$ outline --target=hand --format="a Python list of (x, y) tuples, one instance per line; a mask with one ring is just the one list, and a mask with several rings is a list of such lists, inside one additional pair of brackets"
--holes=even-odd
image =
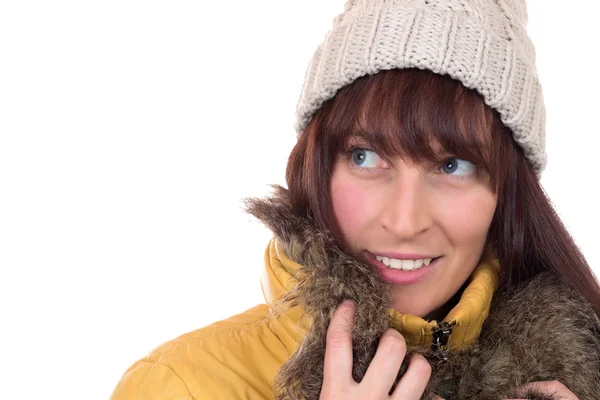
[[(524, 397), (527, 390), (534, 390), (542, 394), (550, 396), (558, 396), (555, 398), (562, 400), (579, 400), (565, 385), (557, 381), (546, 381), (542, 382), (534, 382), (526, 384), (522, 386), (517, 389), (517, 394)], [(523, 399), (512, 399), (515, 400), (525, 400)]]
[(352, 301), (344, 301), (334, 312), (327, 332), (326, 343), (323, 384), (320, 396), (320, 400), (339, 399), (371, 399), (416, 400), (420, 399), (431, 375), (431, 367), (423, 356), (415, 354), (411, 357), (407, 370), (390, 396), (389, 392), (400, 369), (401, 364), (406, 354), (406, 343), (403, 337), (398, 331), (391, 329), (386, 330), (381, 337), (377, 351), (361, 382), (357, 383), (352, 376), (353, 355), (352, 350), (352, 329), (355, 305)]

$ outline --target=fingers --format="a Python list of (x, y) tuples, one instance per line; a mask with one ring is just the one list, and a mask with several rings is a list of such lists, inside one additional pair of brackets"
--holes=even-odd
[(406, 353), (406, 343), (404, 337), (397, 331), (393, 329), (387, 329), (382, 335), (380, 339), (377, 351), (360, 385), (366, 386), (368, 392), (387, 396), (397, 376)]
[(432, 369), (427, 360), (421, 354), (414, 353), (409, 362), (408, 368), (400, 380), (390, 399), (397, 400), (413, 399), (417, 400), (420, 399), (430, 379)]
[(324, 376), (322, 392), (327, 393), (341, 393), (342, 387), (355, 383), (352, 378), (353, 353), (352, 344), (352, 329), (355, 305), (352, 301), (343, 301), (334, 312), (326, 336), (326, 345), (324, 367)]
[[(323, 385), (321, 389), (321, 399), (356, 398), (389, 398), (388, 394), (399, 372), (403, 360), (406, 354), (406, 343), (402, 335), (394, 329), (387, 329), (381, 337), (377, 351), (364, 377), (359, 385), (352, 377), (353, 358), (352, 337), (352, 331), (356, 305), (350, 301), (345, 301), (337, 307), (333, 314), (327, 331), (324, 367)], [(416, 400), (420, 399), (431, 375), (431, 367), (423, 356), (414, 354), (409, 361), (407, 371), (400, 380), (391, 398), (398, 400)]]

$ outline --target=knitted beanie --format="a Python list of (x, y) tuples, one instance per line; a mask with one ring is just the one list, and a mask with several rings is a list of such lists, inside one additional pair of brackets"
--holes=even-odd
[(374, 74), (381, 70), (412, 68), (427, 69), (442, 75), (447, 75), (462, 82), (466, 87), (477, 90), (484, 97), (485, 103), (498, 111), (504, 124), (511, 129), (514, 139), (523, 149), (527, 159), (539, 178), (547, 163), (545, 147), (545, 110), (542, 91), (535, 66), (535, 49), (525, 29), (528, 17), (525, 0), (347, 0), (343, 12), (334, 18), (332, 27), (316, 50), (307, 68), (301, 94), (296, 107), (295, 129), (299, 138), (311, 119), (324, 102), (334, 97), (338, 90), (362, 76)]

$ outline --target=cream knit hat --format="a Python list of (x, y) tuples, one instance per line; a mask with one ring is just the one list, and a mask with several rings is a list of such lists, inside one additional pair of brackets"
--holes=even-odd
[(334, 18), (332, 27), (316, 50), (308, 66), (303, 86), (296, 110), (295, 131), (300, 136), (317, 110), (340, 89), (362, 76), (374, 74), (381, 70), (409, 68), (425, 69), (460, 80), (467, 87), (477, 90), (489, 105), (498, 111), (504, 124), (512, 130), (515, 141), (522, 147), (529, 162), (539, 177), (547, 164), (545, 145), (545, 110), (542, 91), (535, 66), (535, 49), (525, 29), (528, 17), (525, 0), (347, 0), (343, 13)]

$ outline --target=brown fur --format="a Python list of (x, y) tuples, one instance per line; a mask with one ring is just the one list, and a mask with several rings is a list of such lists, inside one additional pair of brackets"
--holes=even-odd
[[(446, 399), (464, 399), (499, 400), (517, 397), (515, 391), (517, 387), (528, 382), (557, 380), (563, 383), (582, 400), (600, 400), (600, 321), (588, 303), (568, 286), (549, 273), (544, 273), (525, 283), (511, 295), (497, 293), (494, 297), (490, 314), (484, 325), (480, 339), (466, 351), (451, 351), (448, 363), (440, 364), (428, 348), (411, 348), (408, 353), (416, 351), (426, 356), (432, 366), (432, 375), (422, 399), (428, 399), (432, 393), (438, 393)], [(274, 234), (283, 245), (287, 255), (303, 267), (301, 273), (304, 277), (295, 288), (283, 297), (276, 312), (295, 305), (301, 305), (310, 323), (309, 330), (297, 350), (281, 368), (275, 380), (276, 399), (318, 399), (322, 383), (326, 333), (332, 313), (344, 299), (353, 299), (357, 304), (353, 334), (354, 365), (353, 376), (358, 383), (362, 379), (377, 349), (380, 336), (390, 325), (387, 310), (390, 304), (390, 286), (381, 280), (373, 269), (358, 259), (342, 251), (328, 232), (318, 228), (310, 218), (293, 216), (286, 189), (275, 185), (275, 192), (269, 199), (247, 199), (247, 211), (262, 221)], [(526, 398), (541, 400), (556, 400), (560, 398), (529, 391)], [(406, 358), (397, 378), (402, 377), (407, 365)]]

